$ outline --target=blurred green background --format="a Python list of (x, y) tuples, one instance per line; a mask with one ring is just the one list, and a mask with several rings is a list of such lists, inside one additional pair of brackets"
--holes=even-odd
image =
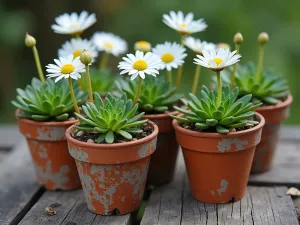
[[(284, 1), (262, 0), (245, 1), (241, 0), (212, 0), (208, 1), (192, 0), (89, 0), (82, 1), (74, 0), (57, 1), (48, 0), (0, 0), (0, 62), (1, 70), (0, 95), (0, 123), (14, 123), (14, 109), (9, 102), (15, 98), (15, 87), (24, 88), (33, 76), (37, 76), (31, 50), (24, 47), (24, 35), (26, 30), (37, 39), (37, 45), (43, 66), (53, 61), (53, 58), (57, 57), (57, 49), (70, 37), (53, 33), (50, 27), (55, 17), (65, 12), (79, 12), (83, 10), (96, 13), (98, 22), (84, 33), (83, 37), (89, 38), (94, 32), (102, 30), (112, 32), (126, 39), (131, 47), (136, 40), (147, 40), (154, 44), (166, 41), (179, 41), (179, 35), (162, 23), (162, 14), (167, 13), (171, 10), (181, 10), (185, 13), (193, 12), (196, 18), (204, 18), (208, 25), (208, 29), (193, 36), (212, 42), (227, 42), (233, 46), (232, 39), (234, 34), (239, 31), (244, 35), (244, 43), (241, 48), (242, 62), (257, 61), (257, 34), (263, 31), (269, 32), (270, 42), (266, 47), (265, 54), (264, 67), (271, 67), (280, 72), (288, 79), (294, 99), (291, 112), (291, 116), (286, 122), (290, 124), (300, 124), (298, 117), (300, 113), (300, 94), (299, 81), (300, 37), (300, 15), (299, 11), (300, 5), (300, 0), (291, 0), (288, 4)], [(194, 54), (188, 50), (189, 55), (185, 65), (182, 85), (181, 89), (186, 93), (190, 90), (195, 67), (192, 63)], [(201, 83), (209, 84), (212, 74), (206, 69), (202, 69)], [(111, 57), (110, 66), (115, 69), (119, 59)]]

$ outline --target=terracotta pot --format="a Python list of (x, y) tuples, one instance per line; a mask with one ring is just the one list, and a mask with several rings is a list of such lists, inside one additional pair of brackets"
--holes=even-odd
[[(155, 153), (151, 157), (149, 169), (147, 179), (147, 185), (161, 185), (169, 183), (172, 181), (174, 174), (179, 145), (176, 140), (175, 133), (174, 129), (172, 125), (172, 118), (166, 113), (163, 114), (158, 114), (144, 115), (142, 119), (149, 119), (157, 125), (159, 129), (159, 133), (157, 139), (157, 147)], [(178, 114), (178, 112), (174, 112), (171, 114)]]
[(192, 195), (198, 200), (209, 203), (226, 203), (239, 200), (244, 196), (247, 184), (252, 162), (256, 145), (260, 142), (262, 129), (265, 122), (263, 117), (257, 113), (255, 114), (260, 122), (257, 126), (247, 130), (230, 133), (226, 135), (215, 133), (197, 132), (182, 128), (175, 119), (173, 125), (175, 129), (177, 140), (182, 147), (184, 157)]
[(151, 154), (155, 151), (158, 132), (158, 128), (153, 122), (148, 122), (155, 130), (148, 136), (138, 140), (124, 143), (110, 144), (100, 144), (81, 142), (71, 137), (70, 133), (74, 132), (74, 126), (70, 127), (66, 132), (70, 154), (75, 158), (84, 193), (88, 208), (93, 212), (101, 215), (122, 214), (133, 212), (140, 206), (143, 196), (150, 159)]
[(281, 125), (284, 121), (289, 116), (290, 106), (292, 102), (292, 97), (290, 94), (285, 101), (273, 106), (265, 106), (261, 107), (256, 110), (259, 113), (264, 117), (266, 122), (262, 134), (262, 139), (259, 145), (257, 146), (251, 170), (252, 173), (261, 173), (266, 171), (270, 169), (272, 164), (279, 137), (280, 129)]
[(19, 125), (20, 132), (26, 137), (28, 145), (32, 158), (35, 169), (37, 179), (40, 184), (45, 186), (46, 189), (51, 190), (67, 190), (76, 189), (81, 187), (80, 181), (74, 159), (69, 155), (67, 142), (65, 136), (65, 131), (72, 125), (79, 121), (49, 122), (38, 122), (17, 117)]

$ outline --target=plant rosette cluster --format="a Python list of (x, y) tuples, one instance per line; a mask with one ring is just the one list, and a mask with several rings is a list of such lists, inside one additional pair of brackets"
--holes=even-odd
[(216, 132), (222, 134), (228, 134), (229, 132), (233, 132), (250, 128), (260, 123), (253, 118), (254, 114), (254, 110), (258, 108), (261, 104), (253, 104), (251, 101), (252, 96), (250, 94), (238, 99), (239, 88), (235, 88), (231, 91), (227, 86), (222, 89), (222, 102), (218, 105), (216, 92), (210, 91), (205, 85), (202, 90), (200, 99), (191, 93), (189, 94), (190, 101), (183, 99), (181, 100), (188, 109), (184, 109), (177, 106), (173, 107), (185, 117), (172, 115), (170, 116), (181, 122), (183, 127), (202, 132)]
[(210, 203), (225, 203), (239, 200), (244, 196), (256, 146), (260, 141), (262, 128), (264, 124), (264, 118), (259, 114), (253, 111), (261, 105), (251, 103), (251, 94), (238, 99), (239, 88), (235, 88), (231, 91), (229, 87), (222, 87), (221, 71), (227, 67), (234, 65), (240, 60), (241, 56), (235, 51), (231, 52), (227, 49), (219, 48), (220, 49), (203, 50), (202, 55), (198, 55), (194, 60), (195, 64), (208, 68), (217, 73), (217, 89), (211, 92), (207, 87), (203, 87), (200, 98), (191, 93), (189, 96), (190, 100), (182, 100), (187, 109), (174, 106), (181, 114), (179, 115), (170, 115), (174, 118), (173, 125), (175, 129), (177, 141), (181, 145), (183, 152), (192, 194), (197, 200)]
[[(243, 96), (245, 95), (252, 94), (252, 102), (257, 103), (261, 103), (265, 106), (270, 105), (275, 105), (286, 100), (290, 92), (288, 84), (286, 80), (282, 76), (275, 72), (270, 70), (266, 70), (262, 71), (261, 75), (259, 80), (257, 82), (255, 79), (257, 68), (254, 63), (251, 62), (247, 64), (242, 66), (241, 65), (237, 67), (237, 71), (235, 77), (236, 86), (240, 88), (239, 96)], [(225, 84), (230, 84), (230, 78), (232, 71), (227, 70), (222, 73), (222, 79)]]
[[(44, 84), (39, 80), (37, 78), (33, 78), (31, 84), (32, 85), (27, 85), (25, 89), (17, 88), (17, 96), (15, 101), (12, 101), (12, 103), (16, 108), (22, 110), (17, 115), (18, 117), (32, 120), (44, 122), (53, 121), (63, 121), (75, 119), (74, 111), (74, 107), (68, 87), (67, 82), (62, 82), (56, 85), (53, 80), (47, 79)], [(74, 89), (75, 97), (80, 104), (84, 102), (87, 96), (88, 95), (77, 87)]]

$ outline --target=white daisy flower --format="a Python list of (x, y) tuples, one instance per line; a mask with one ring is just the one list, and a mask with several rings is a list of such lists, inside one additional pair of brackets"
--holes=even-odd
[(159, 74), (159, 70), (161, 66), (161, 61), (159, 57), (155, 54), (149, 52), (145, 54), (144, 53), (140, 51), (136, 51), (135, 55), (133, 54), (127, 54), (127, 57), (123, 57), (123, 61), (119, 63), (118, 68), (121, 70), (120, 75), (126, 74), (127, 73), (131, 76), (131, 80), (133, 80), (138, 76), (139, 76), (143, 79), (145, 79), (145, 74), (151, 75), (155, 77), (156, 77), (156, 74)]
[(170, 11), (169, 15), (164, 13), (163, 17), (163, 21), (166, 25), (180, 33), (182, 35), (189, 35), (193, 33), (204, 31), (207, 27), (207, 25), (204, 20), (205, 19), (194, 20), (194, 14), (189, 12), (186, 16), (180, 11), (176, 13), (174, 11)]
[(216, 50), (208, 50), (210, 51), (203, 50), (203, 56), (201, 55), (197, 55), (197, 58), (194, 58), (194, 63), (210, 69), (214, 71), (220, 71), (227, 67), (232, 65), (240, 61), (241, 55), (235, 53), (238, 51), (235, 51), (231, 52), (227, 49), (220, 48)]
[(56, 78), (54, 82), (57, 82), (63, 78), (67, 78), (65, 79), (71, 78), (76, 80), (82, 76), (79, 74), (85, 72), (85, 65), (80, 62), (80, 58), (78, 57), (74, 59), (73, 58), (73, 54), (71, 54), (66, 58), (59, 58), (59, 60), (55, 59), (54, 60), (56, 64), (49, 64), (46, 66), (46, 70), (49, 74), (45, 75), (49, 78)]
[(127, 44), (125, 40), (111, 33), (103, 32), (98, 32), (94, 34), (92, 39), (95, 45), (99, 51), (104, 51), (109, 54), (113, 54), (115, 56), (119, 56), (120, 54), (124, 54), (127, 50)]
[(166, 69), (169, 71), (171, 71), (173, 67), (174, 68), (176, 69), (184, 63), (184, 58), (188, 55), (184, 52), (187, 50), (180, 45), (181, 44), (175, 43), (166, 42), (163, 44), (159, 44), (155, 46), (156, 47), (152, 49), (153, 53), (157, 55), (161, 58), (162, 62), (161, 70)]
[(92, 63), (98, 55), (98, 51), (97, 51), (95, 46), (92, 41), (90, 41), (86, 39), (78, 39), (74, 38), (69, 41), (65, 42), (62, 46), (61, 49), (58, 50), (58, 56), (63, 58), (67, 58), (70, 54), (72, 54), (74, 59), (77, 57), (79, 57), (81, 53), (84, 49), (89, 51), (92, 57)]
[(95, 14), (91, 14), (89, 15), (87, 11), (82, 11), (79, 16), (78, 14), (74, 12), (70, 14), (65, 13), (55, 18), (55, 22), (58, 24), (54, 24), (50, 27), (54, 30), (55, 33), (62, 34), (68, 34), (76, 36), (82, 34), (84, 30), (91, 26), (96, 22), (96, 18)]
[(184, 41), (184, 45), (186, 46), (196, 53), (200, 55), (202, 55), (203, 50), (207, 50), (207, 51), (211, 50), (216, 49), (216, 45), (214, 43), (210, 43), (205, 41), (200, 41), (202, 40), (191, 37), (186, 37)]

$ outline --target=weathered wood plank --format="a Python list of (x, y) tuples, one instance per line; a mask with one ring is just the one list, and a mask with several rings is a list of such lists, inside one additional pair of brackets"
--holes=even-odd
[[(18, 225), (127, 225), (130, 220), (130, 215), (116, 216), (103, 216), (97, 215), (93, 213), (88, 210), (84, 199), (82, 189), (79, 190), (66, 192), (45, 192), (45, 193), (21, 221)], [(56, 215), (51, 216), (46, 213), (45, 208), (50, 206), (56, 210)]]
[(6, 150), (11, 148), (15, 146), (21, 140), (22, 136), (19, 132), (17, 125), (13, 125), (1, 125), (0, 128), (0, 150)]
[(275, 185), (294, 186), (300, 188), (300, 142), (296, 141), (280, 141), (278, 148), (275, 155), (274, 162), (272, 168), (268, 171), (264, 173), (260, 174), (252, 174), (249, 179), (249, 184), (254, 185), (271, 185), (271, 186)]
[(36, 182), (34, 171), (31, 161), (30, 155), (27, 148), (27, 144), (23, 138), (19, 143), (12, 151), (5, 160), (1, 162), (0, 167), (0, 225), (17, 224), (30, 208), (41, 194), (42, 190)]
[(292, 125), (284, 125), (281, 129), (280, 133), (280, 137), (282, 140), (293, 141), (300, 141), (300, 126), (298, 125), (290, 126)]
[(292, 225), (299, 225), (291, 197), (286, 195), (287, 187), (259, 187), (249, 186), (245, 197), (240, 201), (229, 204), (208, 204), (195, 200), (191, 195), (186, 175), (184, 171), (184, 167), (180, 166), (177, 169), (176, 180), (167, 186), (156, 189), (151, 194), (141, 225), (151, 225), (155, 224), (164, 225), (239, 225), (283, 225), (287, 224)]

